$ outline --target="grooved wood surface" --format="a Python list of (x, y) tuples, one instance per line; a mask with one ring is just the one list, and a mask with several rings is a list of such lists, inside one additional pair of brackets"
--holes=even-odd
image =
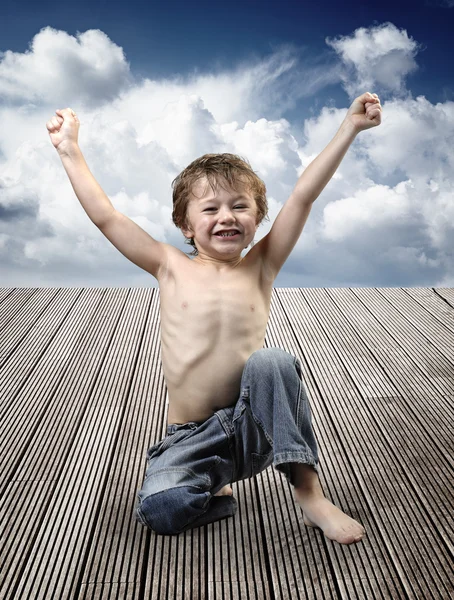
[(145, 473), (147, 448), (164, 437), (166, 431), (167, 401), (160, 354), (159, 288), (0, 288), (0, 599), (11, 600), (97, 599), (168, 600), (409, 599), (446, 599), (454, 597), (454, 288), (274, 288), (265, 346), (282, 348), (300, 359), (320, 455), (320, 478), (327, 498), (366, 527), (367, 534), (361, 543), (345, 547), (327, 539), (320, 530), (306, 527), (288, 481), (272, 466), (252, 479), (232, 484), (239, 506), (236, 516), (174, 536), (158, 536), (135, 521), (134, 510)]

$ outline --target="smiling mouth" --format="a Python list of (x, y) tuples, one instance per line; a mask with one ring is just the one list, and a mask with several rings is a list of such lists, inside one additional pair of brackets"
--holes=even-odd
[(233, 239), (239, 236), (239, 232), (233, 232), (235, 233), (223, 234), (219, 234), (221, 233), (215, 234), (214, 234), (215, 236), (223, 239)]

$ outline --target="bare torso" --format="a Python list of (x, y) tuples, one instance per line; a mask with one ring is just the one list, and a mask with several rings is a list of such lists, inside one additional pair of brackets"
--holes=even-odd
[(270, 306), (273, 278), (267, 275), (257, 246), (253, 247), (236, 267), (219, 272), (216, 268), (196, 263), (178, 249), (169, 246), (167, 265), (159, 276), (161, 328), (161, 351), (164, 377), (167, 387), (169, 400), (168, 423), (202, 422), (212, 416), (216, 410), (235, 404), (239, 396), (241, 379), (245, 363), (253, 352), (263, 347)]

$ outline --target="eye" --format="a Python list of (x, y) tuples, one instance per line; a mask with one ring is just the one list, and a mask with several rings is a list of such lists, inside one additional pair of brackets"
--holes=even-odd
[[(212, 210), (215, 210), (215, 208), (213, 207), (205, 209), (204, 209), (203, 213), (204, 212)], [(242, 205), (239, 205), (235, 206), (235, 208), (247, 208), (246, 206)]]

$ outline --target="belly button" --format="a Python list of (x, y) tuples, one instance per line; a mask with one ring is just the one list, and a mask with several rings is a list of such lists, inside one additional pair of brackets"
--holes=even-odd
[(252, 303), (251, 306), (251, 311), (255, 311), (255, 307)]

